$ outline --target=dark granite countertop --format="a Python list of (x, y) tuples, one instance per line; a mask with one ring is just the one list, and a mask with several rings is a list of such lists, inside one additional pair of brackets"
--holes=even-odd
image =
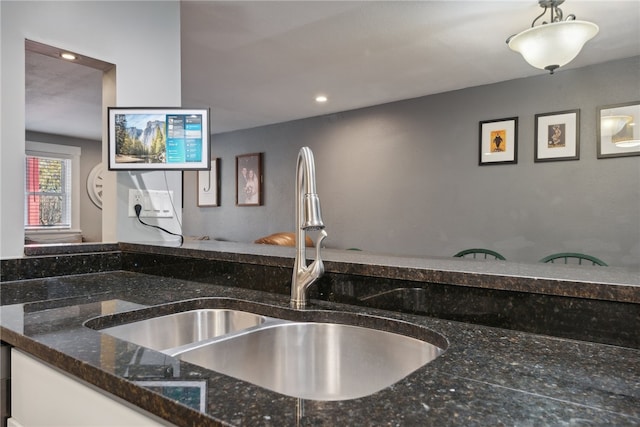
[[(640, 303), (640, 262), (637, 271), (610, 267), (577, 266), (539, 263), (523, 263), (493, 260), (488, 261), (448, 257), (408, 257), (347, 250), (324, 249), (322, 255), (326, 271), (331, 273), (352, 274), (373, 277), (449, 284), (459, 286), (514, 291), (620, 302)], [(184, 256), (208, 259), (288, 267), (292, 267), (296, 249), (291, 247), (212, 241), (190, 241), (179, 247), (172, 243), (120, 243), (120, 248), (127, 251)], [(307, 251), (307, 256), (313, 258), (313, 251)]]
[[(608, 267), (516, 262), (495, 260), (482, 260), (448, 257), (416, 257), (332, 249), (324, 249), (322, 253), (326, 272), (402, 280), (448, 284), (458, 286), (531, 293), (618, 302), (640, 303), (640, 259), (635, 269)], [(67, 255), (126, 251), (136, 253), (164, 255), (291, 268), (296, 249), (290, 247), (210, 240), (192, 240), (180, 245), (175, 242), (144, 242), (90, 243), (59, 245), (30, 245), (25, 247), (26, 259), (33, 257), (58, 257)], [(313, 251), (308, 251), (307, 256), (313, 258)], [(2, 280), (18, 280), (12, 278)]]
[[(287, 296), (235, 287), (232, 280), (222, 274), (205, 283), (126, 271), (114, 271), (2, 283), (2, 291), (11, 293), (0, 313), (2, 340), (100, 388), (180, 426), (233, 425), (241, 426), (432, 425), (603, 425), (640, 425), (640, 350), (552, 337), (394, 312), (314, 300), (310, 308), (302, 312), (289, 312)], [(111, 338), (85, 326), (86, 320), (118, 312), (194, 299), (192, 303), (219, 307), (248, 301), (262, 306), (263, 314), (276, 313), (294, 318), (302, 313), (310, 319), (340, 318), (339, 312), (357, 313), (361, 325), (380, 323), (379, 317), (395, 319), (430, 330), (446, 338), (449, 346), (444, 354), (394, 385), (370, 396), (346, 401), (301, 401)], [(164, 364), (173, 366), (171, 379), (205, 383), (207, 396), (203, 410), (178, 402), (179, 396), (165, 397), (152, 387), (135, 384), (131, 374), (131, 361), (135, 353), (143, 351), (149, 358), (160, 355)], [(368, 271), (363, 260), (345, 260), (357, 254), (341, 255), (336, 262), (327, 250), (329, 269), (350, 268), (363, 274)], [(228, 256), (239, 262), (252, 262), (260, 253), (225, 255), (214, 251), (205, 256), (218, 257)], [(438, 261), (412, 266), (408, 260), (404, 268), (424, 270), (426, 275), (437, 274)], [(398, 274), (402, 271), (371, 259), (371, 268), (379, 268), (378, 274)], [(182, 248), (179, 253), (204, 257), (200, 246)], [(290, 250), (281, 248), (283, 262), (276, 257), (262, 261), (288, 264)], [(142, 246), (124, 245), (125, 250), (142, 250)], [(145, 251), (175, 250), (158, 246)], [(274, 248), (264, 248), (272, 257)], [(619, 283), (620, 287), (638, 284)]]

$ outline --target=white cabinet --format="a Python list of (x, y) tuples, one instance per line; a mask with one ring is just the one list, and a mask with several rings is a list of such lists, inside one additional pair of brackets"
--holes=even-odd
[(116, 397), (105, 393), (91, 385), (83, 382), (14, 348), (11, 352), (11, 417), (9, 425), (26, 427), (37, 426), (62, 426), (67, 427), (106, 426), (110, 427), (123, 426), (131, 427), (138, 426), (170, 426), (171, 424)]
[(9, 362), (10, 356), (10, 346), (3, 344), (5, 343), (0, 342), (0, 426), (4, 424), (9, 412), (9, 390), (10, 366)]

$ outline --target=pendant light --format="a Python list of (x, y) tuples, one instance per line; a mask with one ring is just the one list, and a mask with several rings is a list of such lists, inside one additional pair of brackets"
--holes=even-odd
[[(506, 42), (511, 49), (521, 54), (528, 63), (537, 68), (547, 70), (552, 74), (558, 68), (570, 62), (578, 55), (585, 43), (598, 33), (599, 27), (594, 23), (576, 20), (575, 15), (569, 15), (563, 21), (563, 13), (559, 7), (565, 0), (538, 0), (539, 6), (545, 10), (534, 19), (530, 28), (508, 38)], [(547, 10), (550, 10), (550, 22), (544, 21), (536, 27), (536, 22), (546, 14)]]

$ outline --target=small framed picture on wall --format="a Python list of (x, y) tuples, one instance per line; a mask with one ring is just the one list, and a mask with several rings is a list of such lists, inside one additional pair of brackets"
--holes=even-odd
[(517, 141), (518, 121), (517, 117), (508, 118), (495, 120), (481, 121), (479, 131), (480, 135), (479, 154), (479, 165), (506, 164), (517, 164)]
[(640, 101), (604, 106), (597, 108), (597, 159), (608, 158), (634, 156), (640, 156)]
[(580, 109), (572, 110), (535, 115), (535, 133), (534, 162), (570, 160), (579, 160), (579, 139)]
[(197, 206), (202, 207), (215, 207), (220, 206), (220, 158), (211, 159), (211, 170), (197, 171), (197, 183), (198, 195)]
[(263, 192), (262, 185), (263, 181), (262, 160), (262, 153), (243, 154), (236, 156), (236, 206), (259, 206), (263, 204)]

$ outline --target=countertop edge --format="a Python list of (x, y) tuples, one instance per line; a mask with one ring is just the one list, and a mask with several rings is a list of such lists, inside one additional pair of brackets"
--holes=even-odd
[[(77, 380), (85, 382), (97, 388), (101, 391), (121, 399), (149, 413), (177, 426), (191, 426), (196, 425), (204, 427), (227, 425), (220, 421), (210, 417), (201, 412), (180, 404), (173, 400), (164, 397), (144, 387), (136, 385), (134, 382), (109, 372), (66, 353), (55, 349), (37, 341), (16, 333), (0, 325), (0, 334), (2, 341), (45, 363), (70, 375)], [(183, 425), (178, 422), (184, 420)]]

